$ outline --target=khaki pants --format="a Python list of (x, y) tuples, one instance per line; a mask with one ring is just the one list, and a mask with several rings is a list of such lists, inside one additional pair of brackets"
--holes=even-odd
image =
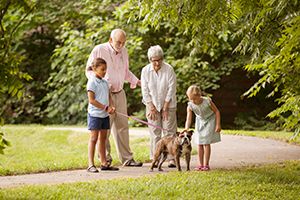
[[(109, 140), (110, 133), (112, 133), (115, 143), (118, 156), (121, 162), (123, 163), (127, 160), (129, 160), (133, 158), (133, 154), (130, 149), (129, 142), (129, 135), (128, 118), (125, 117), (116, 113), (112, 115), (110, 115), (110, 128), (111, 128), (106, 141), (107, 157), (107, 159), (112, 159), (111, 155), (111, 148)], [(127, 115), (127, 102), (126, 95), (124, 90), (123, 90), (118, 93), (114, 94), (112, 94), (112, 99), (117, 112), (119, 112)]]
[[(162, 137), (168, 135), (175, 135), (177, 130), (177, 123), (176, 112), (176, 108), (170, 108), (169, 111), (168, 120), (163, 121), (162, 118), (162, 112), (160, 112), (157, 114), (158, 119), (154, 121), (150, 119), (147, 117), (148, 122), (155, 125), (169, 130), (170, 131), (162, 131), (161, 129), (153, 127), (154, 126), (148, 126), (150, 134), (150, 158), (152, 161), (155, 152), (156, 144), (161, 138)], [(148, 114), (150, 111), (147, 105), (146, 108), (146, 116), (148, 116)], [(168, 156), (168, 159), (175, 159), (169, 156)]]

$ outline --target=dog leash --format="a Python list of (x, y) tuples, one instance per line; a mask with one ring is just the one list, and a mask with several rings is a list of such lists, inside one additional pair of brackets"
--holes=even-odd
[(133, 120), (137, 121), (146, 125), (152, 126), (156, 128), (160, 129), (164, 131), (170, 131), (167, 129), (165, 129), (161, 127), (145, 121), (137, 118), (133, 116), (130, 116), (120, 112), (115, 111), (115, 113), (116, 113), (122, 116), (133, 119)]

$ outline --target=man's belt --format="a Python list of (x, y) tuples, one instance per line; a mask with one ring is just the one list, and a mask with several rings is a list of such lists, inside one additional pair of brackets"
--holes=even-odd
[(121, 92), (122, 91), (124, 90), (122, 88), (120, 91), (114, 92), (110, 92), (113, 94), (117, 94)]

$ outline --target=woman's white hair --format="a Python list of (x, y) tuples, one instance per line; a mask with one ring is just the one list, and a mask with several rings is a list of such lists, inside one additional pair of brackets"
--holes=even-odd
[(154, 45), (156, 46), (152, 46), (148, 49), (148, 53), (147, 53), (149, 61), (151, 61), (151, 58), (156, 57), (162, 58), (163, 59), (164, 54), (162, 48), (158, 45)]

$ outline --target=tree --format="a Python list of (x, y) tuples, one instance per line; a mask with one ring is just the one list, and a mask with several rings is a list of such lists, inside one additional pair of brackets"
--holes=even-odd
[(253, 52), (255, 55), (252, 60), (245, 68), (250, 71), (256, 71), (260, 72), (261, 77), (256, 84), (247, 91), (244, 95), (254, 96), (262, 89), (271, 84), (275, 86), (268, 96), (273, 96), (277, 93), (280, 93), (280, 97), (277, 99), (278, 107), (267, 115), (271, 118), (275, 118), (275, 117), (284, 122), (282, 126), (290, 130), (295, 130), (295, 135), (299, 134), (300, 128), (300, 57), (299, 53), (300, 41), (300, 20), (299, 5), (298, 1), (292, 1), (282, 0), (280, 1), (265, 1), (261, 3), (260, 9), (250, 8), (252, 11), (258, 13), (251, 19), (252, 29), (249, 29), (247, 35), (252, 35), (256, 42), (250, 41), (254, 43), (255, 48), (247, 47), (247, 42), (245, 41), (241, 42), (239, 48)]
[[(76, 13), (80, 8), (81, 4), (76, 0), (72, 0), (65, 2), (58, 0), (54, 0), (52, 1), (39, 1), (35, 3), (35, 8), (22, 23), (22, 28), (18, 30), (18, 38), (14, 37), (15, 42), (11, 43), (11, 48), (23, 58), (18, 67), (19, 70), (31, 76), (33, 81), (21, 80), (23, 87), (21, 98), (13, 97), (6, 93), (0, 101), (2, 105), (2, 114), (8, 123), (49, 123), (51, 122), (44, 111), (48, 104), (48, 101), (42, 101), (49, 91), (49, 89), (45, 83), (49, 78), (51, 70), (51, 63), (50, 59), (56, 46), (60, 41), (55, 38), (57, 34), (56, 32), (60, 26), (66, 20), (78, 27), (81, 20)], [(12, 7), (9, 16), (12, 19), (19, 19), (18, 7)]]
[[(3, 94), (8, 94), (11, 96), (16, 96), (19, 98), (21, 98), (23, 94), (23, 80), (30, 80), (31, 78), (27, 73), (23, 73), (19, 68), (20, 63), (23, 61), (24, 57), (14, 50), (14, 43), (16, 43), (19, 38), (19, 34), (22, 27), (25, 24), (24, 21), (33, 10), (35, 6), (32, 2), (22, 1), (4, 0), (1, 1), (0, 14), (0, 33), (1, 37), (0, 44), (1, 48), (0, 57), (1, 62), (0, 65), (0, 93)], [(0, 134), (0, 154), (2, 154), (5, 147), (9, 145), (8, 141), (3, 137), (5, 135), (1, 129)], [(4, 120), (2, 117), (3, 114), (1, 110), (0, 125), (3, 126)], [(18, 18), (11, 17), (16, 14), (22, 17)], [(1, 96), (0, 98), (3, 98), (2, 94)]]
[(205, 1), (201, 0), (189, 1), (176, 0), (172, 1), (155, 0), (149, 1), (140, 1), (130, 0), (131, 5), (139, 5), (134, 7), (139, 13), (133, 12), (132, 18), (143, 20), (144, 24), (149, 25), (157, 29), (161, 27), (162, 22), (168, 21), (174, 26), (176, 25), (180, 33), (190, 36), (191, 54), (195, 51), (207, 52), (218, 43), (218, 33), (228, 30), (232, 31), (230, 37), (239, 41), (233, 51), (238, 52), (245, 55), (250, 54), (252, 59), (243, 63), (246, 69), (250, 71), (258, 71), (262, 77), (258, 81), (245, 95), (255, 96), (260, 89), (264, 88), (267, 84), (271, 84), (274, 88), (269, 96), (275, 95), (273, 93), (279, 92), (281, 96), (277, 99), (278, 103), (278, 108), (271, 112), (268, 116), (284, 119), (284, 127), (294, 130), (299, 133), (300, 118), (299, 75), (300, 71), (299, 62), (299, 5), (298, 1), (282, 0), (250, 1), (241, 0), (223, 1)]
[(75, 9), (75, 13), (76, 19), (72, 17), (61, 24), (58, 30), (57, 38), (60, 43), (55, 49), (51, 59), (52, 62), (50, 75), (47, 81), (47, 85), (50, 91), (43, 100), (49, 103), (45, 112), (50, 119), (55, 123), (68, 123), (66, 124), (83, 123), (86, 121), (86, 112), (82, 112), (87, 108), (87, 99), (85, 86), (87, 80), (85, 76), (85, 66), (90, 52), (95, 44), (108, 40), (111, 29), (119, 23), (114, 20), (112, 12), (119, 4), (115, 1), (100, 2), (95, 0), (90, 1), (83, 1), (75, 5), (81, 9)]
[[(180, 87), (178, 87), (178, 99), (182, 102), (186, 101), (185, 94), (185, 90), (190, 83), (194, 80), (201, 80), (204, 84), (204, 89), (216, 89), (220, 86), (217, 83), (221, 76), (230, 73), (230, 71), (239, 66), (230, 64), (232, 58), (227, 54), (233, 50), (228, 37), (229, 31), (219, 32), (214, 36), (216, 41), (213, 47), (204, 51), (200, 51), (195, 48), (191, 57), (190, 53), (191, 44), (187, 45), (192, 37), (179, 32), (177, 28), (170, 23), (166, 22), (162, 22), (159, 29), (156, 30), (147, 25), (143, 25), (143, 21), (132, 18), (132, 15), (138, 15), (139, 11), (138, 8), (134, 7), (127, 1), (120, 3), (115, 3), (114, 1), (100, 2), (95, 1), (93, 4), (89, 3), (81, 2), (82, 9), (78, 13), (77, 17), (82, 20), (75, 27), (73, 23), (66, 20), (59, 29), (59, 35), (57, 38), (61, 44), (55, 50), (52, 60), (52, 68), (53, 72), (47, 82), (50, 91), (44, 101), (49, 101), (47, 110), (48, 116), (60, 122), (74, 123), (79, 122), (85, 122), (85, 113), (81, 111), (86, 108), (87, 104), (85, 89), (86, 78), (83, 71), (87, 58), (93, 47), (97, 44), (108, 41), (109, 35), (111, 30), (118, 27), (122, 27), (127, 33), (127, 46), (130, 57), (130, 68), (139, 78), (141, 69), (148, 63), (147, 54), (147, 49), (152, 45), (160, 44), (165, 51), (166, 61), (173, 65), (177, 74)], [(140, 89), (128, 92), (128, 94), (134, 94), (128, 96), (129, 112), (142, 111), (144, 107), (141, 102), (141, 98)], [(127, 92), (129, 88), (125, 88)]]

